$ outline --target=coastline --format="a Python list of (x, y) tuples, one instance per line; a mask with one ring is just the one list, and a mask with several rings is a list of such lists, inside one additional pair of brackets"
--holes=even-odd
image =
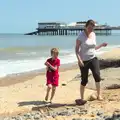
[[(8, 75), (4, 77), (0, 77), (0, 87), (9, 86), (15, 84), (24, 82), (28, 80), (36, 77), (37, 76), (45, 75), (46, 71), (46, 69), (44, 68), (42, 69), (36, 70), (25, 72), (13, 74)], [(120, 48), (115, 48), (110, 51), (103, 53), (99, 55), (97, 55), (98, 59), (101, 60), (116, 60), (120, 58), (119, 52)], [(73, 62), (75, 63), (62, 64), (59, 71), (61, 72), (65, 72), (65, 71), (78, 69), (79, 71), (79, 67), (77, 63), (78, 62)], [(109, 54), (112, 53), (114, 53), (114, 57), (113, 54)]]
[[(42, 73), (37, 72), (35, 73), (33, 72), (25, 74), (13, 76), (12, 77), (8, 76), (5, 78), (1, 78), (0, 81), (0, 99), (1, 103), (0, 110), (0, 116), (11, 116), (20, 114), (32, 111), (33, 107), (37, 107), (39, 108), (41, 104), (40, 103), (44, 100), (44, 96), (46, 91), (45, 80), (45, 71)], [(60, 69), (60, 84), (57, 90), (57, 93), (53, 102), (61, 104), (74, 104), (74, 100), (78, 98), (79, 98), (79, 93), (80, 75), (79, 77), (80, 72), (76, 63), (71, 65), (68, 64), (68, 68), (64, 67)], [(106, 100), (102, 102), (94, 101), (90, 102), (91, 106), (98, 106), (95, 108), (102, 106), (106, 112), (110, 112), (112, 113), (115, 109), (119, 109), (120, 107), (119, 103), (120, 99), (111, 101), (112, 105), (113, 104), (112, 108), (111, 112), (108, 107), (111, 107), (107, 101), (111, 102), (108, 99), (108, 94), (109, 94), (109, 99), (110, 99), (116, 98), (112, 95), (117, 95), (119, 98), (119, 90), (103, 90), (103, 95), (105, 99)], [(120, 68), (110, 68), (102, 70), (101, 71), (102, 75), (105, 79), (106, 80), (102, 82), (103, 87), (107, 83), (109, 83), (108, 86), (114, 84), (116, 81), (116, 85), (119, 82), (120, 78), (119, 74)], [(119, 59), (120, 53), (120, 48), (117, 48), (98, 57), (100, 59)], [(94, 82), (92, 76), (90, 76), (89, 81), (93, 81), (86, 87), (90, 89), (86, 89), (85, 98), (87, 100), (89, 99), (90, 95), (94, 94), (95, 92), (92, 88), (94, 84), (93, 85)], [(67, 85), (63, 86), (62, 85), (63, 83)], [(111, 95), (113, 97), (111, 98), (110, 98)], [(106, 106), (103, 105), (107, 104), (106, 105)]]
[[(0, 80), (0, 87), (2, 87), (9, 86), (14, 84), (21, 83), (30, 79), (32, 79), (36, 77), (37, 76), (39, 76), (44, 75), (45, 77), (46, 71), (45, 67), (44, 69), (39, 70), (35, 70), (27, 72), (20, 73), (16, 74), (11, 74), (4, 77), (1, 77)], [(78, 69), (78, 67), (77, 62), (73, 63), (65, 64), (61, 65), (61, 66), (59, 71), (62, 72), (64, 72), (70, 70), (74, 70)]]

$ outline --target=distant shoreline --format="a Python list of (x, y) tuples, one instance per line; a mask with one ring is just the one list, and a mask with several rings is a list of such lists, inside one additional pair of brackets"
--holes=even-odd
[[(44, 69), (36, 70), (25, 72), (13, 74), (8, 75), (4, 77), (1, 77), (0, 80), (0, 88), (2, 85), (2, 87), (11, 85), (23, 82), (35, 77), (41, 75), (45, 75), (46, 71), (45, 67)], [(73, 63), (65, 64), (61, 65), (60, 72), (64, 72), (68, 70), (77, 69), (78, 69), (78, 65), (75, 63), (77, 62)], [(22, 79), (19, 79), (20, 78)]]

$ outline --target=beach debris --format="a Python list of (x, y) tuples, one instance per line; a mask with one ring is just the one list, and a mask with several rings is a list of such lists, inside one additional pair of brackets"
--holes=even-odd
[(86, 100), (76, 99), (75, 101), (76, 105), (83, 105), (88, 102)]
[(68, 84), (65, 82), (60, 85), (65, 86)]
[(106, 89), (120, 89), (120, 84), (113, 84), (111, 85), (106, 87)]
[(101, 59), (99, 60), (100, 66), (100, 68), (103, 69), (111, 67), (120, 67), (120, 60), (118, 59)]

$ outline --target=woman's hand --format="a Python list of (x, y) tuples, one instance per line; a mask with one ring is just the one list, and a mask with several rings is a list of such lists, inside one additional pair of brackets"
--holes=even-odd
[(107, 43), (103, 43), (95, 47), (95, 50), (97, 50), (101, 48), (102, 47), (106, 47), (107, 45)]
[(84, 67), (84, 64), (82, 60), (78, 60), (78, 63), (80, 67)]
[(106, 47), (107, 45), (107, 43), (102, 43), (102, 47)]

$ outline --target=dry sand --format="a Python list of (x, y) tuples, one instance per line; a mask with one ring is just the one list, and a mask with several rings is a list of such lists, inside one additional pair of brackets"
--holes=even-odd
[[(16, 81), (12, 81), (12, 85), (10, 82), (11, 78), (6, 78), (6, 82), (0, 88), (0, 115), (11, 115), (30, 111), (35, 107), (40, 106), (41, 103), (44, 99), (46, 91), (45, 80), (45, 74), (40, 74), (42, 75), (36, 75), (38, 76), (31, 75), (31, 77), (21, 77), (19, 76)], [(79, 69), (74, 68), (74, 69), (67, 70), (62, 72), (61, 70), (60, 75), (60, 84), (58, 88), (53, 102), (55, 103), (64, 104), (75, 104), (75, 99), (78, 99), (80, 95), (79, 94), (80, 78), (75, 78), (75, 76), (79, 74)], [(107, 112), (111, 112), (115, 109), (119, 109), (120, 107), (120, 103), (119, 105), (120, 99), (120, 89), (116, 89), (118, 90), (105, 90), (104, 89), (103, 94), (105, 101), (95, 101), (89, 102), (89, 105), (93, 107), (99, 108), (100, 107), (104, 108)], [(106, 79), (102, 82), (102, 86), (110, 85), (115, 83), (119, 85), (120, 75), (120, 68), (109, 68), (111, 69), (106, 69), (101, 71), (102, 76)], [(102, 58), (113, 58), (118, 59), (120, 55), (120, 49), (116, 49), (104, 54), (103, 56), (102, 54)], [(91, 94), (95, 93), (95, 91), (91, 89), (86, 89), (85, 94), (85, 99), (88, 99)], [(90, 88), (94, 88), (94, 81), (92, 77), (93, 76), (90, 76), (89, 83), (87, 87)], [(66, 84), (66, 86), (62, 86), (62, 82)], [(1, 78), (1, 80), (1, 85), (3, 82)], [(6, 83), (8, 79), (10, 81)], [(109, 105), (112, 104), (111, 106)]]
[(113, 49), (110, 51), (100, 55), (99, 58), (106, 59), (120, 59), (120, 48), (117, 48)]

